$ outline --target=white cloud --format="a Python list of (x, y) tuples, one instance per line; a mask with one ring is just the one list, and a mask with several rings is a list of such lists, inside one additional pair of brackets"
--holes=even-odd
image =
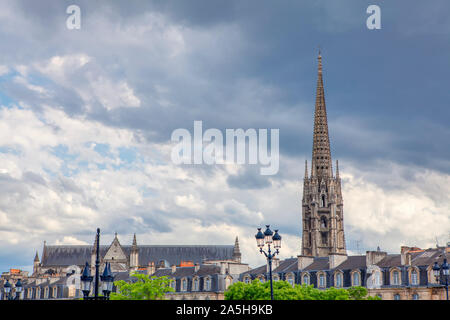
[(9, 69), (8, 67), (4, 65), (0, 65), (0, 76), (2, 76), (8, 73), (9, 73)]

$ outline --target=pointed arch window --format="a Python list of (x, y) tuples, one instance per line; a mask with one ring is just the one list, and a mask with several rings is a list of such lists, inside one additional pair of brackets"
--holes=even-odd
[(327, 228), (327, 220), (325, 216), (323, 216), (322, 215), (320, 224), (321, 228)]

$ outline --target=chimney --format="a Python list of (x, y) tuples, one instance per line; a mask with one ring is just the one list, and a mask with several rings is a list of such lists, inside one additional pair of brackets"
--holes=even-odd
[(330, 253), (328, 259), (329, 257), (329, 267), (330, 269), (334, 269), (345, 261), (347, 260), (347, 255), (342, 253)]
[(401, 246), (401, 265), (405, 266), (406, 265), (411, 265), (411, 255), (410, 251), (413, 249), (407, 246)]
[(147, 270), (147, 274), (150, 275), (154, 274), (156, 271), (155, 264), (156, 263), (152, 261), (148, 263)]
[(196, 263), (194, 267), (194, 271), (197, 272), (198, 272), (200, 268), (200, 264), (198, 263)]
[[(273, 258), (272, 261), (272, 271), (276, 269), (279, 265), (280, 263), (280, 259), (278, 258)], [(267, 265), (266, 268), (268, 274), (269, 271), (269, 264), (267, 261)]]
[(313, 263), (314, 259), (312, 256), (299, 255), (298, 257), (297, 255), (298, 261), (298, 270), (302, 270)]
[(378, 250), (376, 251), (367, 251), (366, 254), (366, 264), (367, 266), (371, 265), (375, 265), (387, 256), (387, 252), (383, 252), (383, 251)]
[(176, 272), (176, 265), (175, 264), (171, 266), (171, 270), (173, 274), (174, 273)]

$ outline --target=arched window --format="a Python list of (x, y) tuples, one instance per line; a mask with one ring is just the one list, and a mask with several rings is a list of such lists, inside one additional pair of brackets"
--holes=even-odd
[(185, 278), (184, 277), (181, 281), (181, 291), (187, 291), (187, 279)]
[(325, 196), (326, 195), (322, 194), (321, 199), (321, 207), (325, 207), (325, 202), (326, 204), (325, 197)]
[(174, 290), (175, 292), (176, 288), (176, 280), (175, 279), (171, 279), (170, 285)]
[(378, 286), (381, 285), (381, 275), (379, 271), (375, 271), (374, 276), (374, 284)]
[(360, 276), (359, 272), (354, 272), (352, 275), (352, 285), (355, 286), (360, 286)]
[(320, 223), (321, 228), (326, 228), (327, 226), (327, 221), (326, 217), (322, 216), (321, 219), (321, 225)]
[(319, 281), (318, 285), (320, 288), (324, 288), (326, 285), (326, 281), (325, 276), (322, 272), (319, 276)]
[(251, 280), (249, 276), (245, 276), (244, 279), (244, 283), (248, 284), (252, 281)]
[(265, 281), (264, 276), (259, 276), (259, 278), (258, 278), (261, 283), (264, 283)]
[(414, 301), (415, 300), (419, 300), (419, 295), (416, 293), (414, 293), (412, 297)]
[(204, 290), (206, 291), (210, 291), (211, 289), (211, 279), (208, 277), (206, 277), (204, 281)]
[(280, 279), (278, 275), (279, 274), (275, 274), (275, 276), (274, 274), (272, 278), (273, 280), (274, 281), (279, 281)]
[(308, 274), (304, 274), (303, 277), (302, 284), (304, 284), (309, 285), (310, 283), (310, 278)]
[(413, 269), (411, 272), (411, 284), (414, 285), (418, 285), (418, 274), (416, 269)]
[(401, 298), (399, 294), (395, 294), (394, 296), (394, 300), (401, 300)]
[(199, 280), (196, 276), (196, 278), (194, 278), (193, 283), (193, 291), (198, 291), (199, 289)]
[(400, 279), (399, 272), (396, 270), (395, 269), (392, 273), (392, 284), (395, 285), (399, 285), (400, 283)]
[(291, 274), (288, 274), (286, 278), (288, 283), (293, 287), (295, 283), (294, 276), (294, 275), (290, 273)]
[(335, 286), (339, 288), (342, 287), (342, 274), (339, 272), (335, 274)]
[(228, 287), (232, 284), (232, 279), (231, 277), (227, 277), (225, 280), (225, 290), (229, 288)]

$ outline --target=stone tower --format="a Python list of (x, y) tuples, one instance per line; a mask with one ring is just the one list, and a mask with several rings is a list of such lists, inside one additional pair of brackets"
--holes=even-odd
[(338, 163), (336, 160), (336, 176), (333, 176), (332, 161), (331, 156), (325, 100), (322, 73), (322, 58), (319, 51), (318, 62), (318, 74), (314, 121), (313, 142), (311, 172), (311, 176), (308, 176), (307, 162), (305, 162), (305, 170), (302, 205), (302, 220), (303, 224), (302, 247), (302, 255), (307, 256), (317, 256), (321, 257), (333, 254), (341, 254), (346, 255), (346, 251), (343, 220), (343, 203), (341, 191), (341, 181), (339, 175)]
[(232, 259), (235, 261), (240, 263), (241, 261), (241, 255), (240, 248), (239, 244), (238, 237), (236, 237), (235, 242), (234, 248), (233, 251)]
[(138, 270), (139, 264), (139, 250), (137, 245), (136, 234), (134, 234), (133, 241), (131, 248), (130, 256), (130, 260), (129, 265), (130, 263), (130, 268), (136, 271)]

